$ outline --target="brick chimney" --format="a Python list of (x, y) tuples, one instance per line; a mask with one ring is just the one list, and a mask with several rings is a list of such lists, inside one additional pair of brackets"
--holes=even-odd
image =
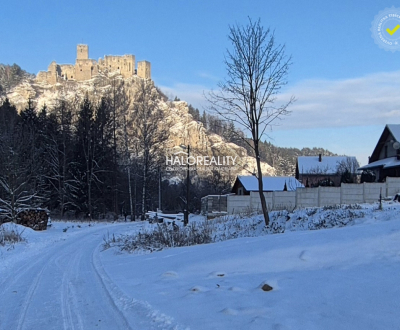
[(319, 162), (322, 162), (322, 154), (319, 154)]

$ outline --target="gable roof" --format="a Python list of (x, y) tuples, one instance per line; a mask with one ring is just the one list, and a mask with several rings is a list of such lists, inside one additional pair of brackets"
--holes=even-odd
[(299, 156), (297, 159), (297, 164), (298, 174), (337, 174), (337, 166), (342, 162), (347, 162), (348, 158), (356, 160), (355, 157), (343, 156), (322, 156), (320, 163), (319, 156)]
[(400, 142), (400, 125), (398, 124), (387, 124), (386, 126), (392, 134), (394, 138), (395, 138), (397, 142)]
[(371, 155), (370, 160), (371, 163), (377, 161), (379, 158), (379, 154), (387, 139), (389, 134), (398, 142), (400, 142), (400, 125), (398, 124), (387, 124), (384, 129)]
[[(289, 191), (293, 191), (300, 187), (304, 187), (304, 185), (299, 182), (295, 177), (288, 176), (286, 177), (263, 177), (263, 191), (283, 191), (286, 182), (287, 190)], [(235, 185), (238, 180), (242, 184), (245, 190), (250, 191), (259, 191), (258, 186), (258, 178), (252, 175), (250, 176), (238, 176), (235, 183)]]
[(359, 170), (365, 170), (382, 167), (382, 168), (386, 169), (389, 168), (396, 167), (400, 166), (400, 160), (395, 157), (388, 157), (390, 158), (381, 159), (374, 162), (372, 162), (359, 168)]

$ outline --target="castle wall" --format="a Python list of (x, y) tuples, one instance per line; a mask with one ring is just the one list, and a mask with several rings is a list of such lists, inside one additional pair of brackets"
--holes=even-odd
[(62, 64), (61, 66), (60, 64), (61, 74), (61, 78), (65, 80), (74, 80), (76, 79), (75, 74), (75, 66), (70, 64)]
[(77, 56), (75, 65), (69, 64), (58, 65), (54, 60), (49, 66), (47, 72), (43, 71), (39, 72), (36, 79), (39, 82), (46, 82), (54, 85), (59, 80), (71, 80), (82, 81), (91, 79), (101, 71), (106, 71), (108, 72), (117, 71), (125, 78), (131, 77), (137, 74), (140, 78), (151, 79), (151, 67), (150, 62), (146, 61), (138, 62), (137, 73), (135, 69), (136, 65), (134, 55), (112, 56), (105, 56), (103, 60), (100, 58), (98, 62), (89, 58), (89, 45), (77, 44)]
[(61, 69), (59, 65), (54, 61), (49, 65), (48, 69), (47, 80), (47, 82), (51, 84), (55, 84), (57, 82), (57, 78), (61, 75)]
[(142, 78), (149, 79), (151, 79), (151, 66), (150, 62), (146, 61), (139, 61), (138, 64), (137, 75)]
[(135, 55), (124, 55), (122, 56), (105, 56), (104, 59), (99, 59), (99, 66), (101, 70), (105, 70), (109, 72), (115, 71), (119, 71), (122, 76), (126, 78), (133, 76), (135, 72)]
[(76, 60), (75, 69), (75, 79), (78, 81), (88, 80), (92, 78), (93, 76), (98, 74), (98, 66), (96, 61), (89, 59), (84, 60), (78, 59)]
[(41, 71), (37, 74), (36, 79), (39, 82), (52, 83), (52, 79), (51, 72), (45, 71)]

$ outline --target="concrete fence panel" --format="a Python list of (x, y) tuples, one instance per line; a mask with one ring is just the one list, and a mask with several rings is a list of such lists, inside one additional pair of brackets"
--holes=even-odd
[(277, 191), (273, 192), (273, 203), (272, 210), (293, 210), (296, 206), (296, 192), (294, 191)]
[(298, 188), (296, 191), (297, 197), (296, 206), (299, 207), (311, 207), (318, 206), (318, 188)]
[(341, 188), (341, 204), (350, 204), (363, 203), (364, 201), (364, 192), (363, 185), (359, 184), (348, 184), (342, 183)]
[(382, 197), (386, 197), (386, 183), (363, 183), (364, 193), (364, 202), (369, 203), (371, 203), (379, 201), (380, 195), (382, 192)]
[(387, 177), (386, 179), (386, 183), (387, 187), (386, 196), (394, 196), (398, 193), (400, 193), (400, 178), (394, 177)]
[(320, 187), (318, 188), (313, 188), (315, 189), (319, 189), (319, 198), (318, 205), (314, 205), (317, 206), (326, 206), (339, 205), (340, 203), (341, 188), (339, 187)]
[[(260, 197), (258, 192), (250, 192), (251, 200), (251, 206), (253, 210), (256, 210), (261, 211), (261, 204)], [(264, 192), (264, 195), (265, 197), (268, 210), (271, 210), (273, 203), (273, 193), (271, 192)]]
[(227, 210), (228, 214), (232, 214), (244, 212), (248, 210), (251, 206), (251, 196), (249, 195), (229, 195), (227, 198)]

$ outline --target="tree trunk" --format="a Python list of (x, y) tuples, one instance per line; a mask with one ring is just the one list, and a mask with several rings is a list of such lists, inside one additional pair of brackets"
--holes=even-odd
[(132, 200), (132, 196), (131, 179), (130, 167), (128, 164), (128, 181), (129, 197), (130, 209), (131, 221), (135, 220), (134, 219), (133, 206)]
[(269, 224), (269, 216), (265, 198), (263, 191), (263, 180), (261, 166), (261, 162), (259, 154), (258, 146), (258, 142), (255, 146), (255, 150), (257, 167), (257, 173), (259, 192), (261, 204), (261, 206), (264, 218), (265, 224), (267, 227)]
[(144, 220), (145, 220), (145, 210), (146, 194), (146, 190), (147, 172), (146, 164), (145, 162), (143, 169), (143, 181), (142, 198), (142, 212), (141, 219)]

